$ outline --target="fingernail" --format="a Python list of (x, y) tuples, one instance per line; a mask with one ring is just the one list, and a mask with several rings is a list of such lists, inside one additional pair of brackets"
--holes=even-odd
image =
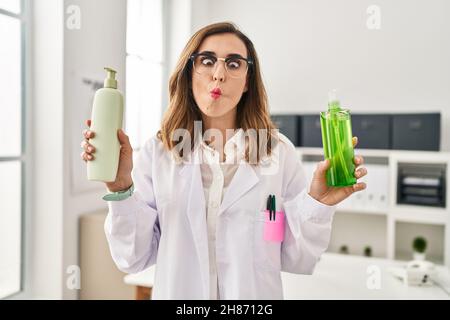
[(93, 148), (92, 147), (88, 147), (88, 151), (91, 152), (92, 152)]
[(90, 155), (88, 155), (88, 159), (92, 159), (92, 156)]

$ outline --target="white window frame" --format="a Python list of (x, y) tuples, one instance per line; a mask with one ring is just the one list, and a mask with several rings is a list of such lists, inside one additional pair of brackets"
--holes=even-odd
[(30, 127), (31, 123), (30, 108), (28, 102), (30, 98), (30, 78), (29, 69), (30, 63), (30, 27), (31, 23), (30, 4), (29, 0), (20, 0), (21, 6), (20, 13), (17, 14), (0, 8), (0, 15), (15, 18), (21, 21), (21, 118), (21, 152), (19, 156), (0, 157), (0, 162), (20, 162), (21, 172), (21, 213), (21, 233), (20, 237), (21, 241), (20, 258), (21, 262), (20, 269), (20, 284), (19, 291), (13, 293), (7, 296), (0, 296), (0, 299), (16, 299), (21, 296), (29, 293), (25, 283), (28, 279), (29, 270), (27, 269), (29, 252), (26, 245), (27, 241), (26, 235), (28, 235), (30, 231), (29, 221), (30, 213), (31, 186), (32, 182), (31, 177), (31, 148), (29, 144), (31, 133)]

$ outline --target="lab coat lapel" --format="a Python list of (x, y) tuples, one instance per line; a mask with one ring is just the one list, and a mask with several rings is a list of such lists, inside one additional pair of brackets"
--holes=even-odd
[(239, 199), (259, 182), (259, 177), (255, 170), (255, 168), (246, 161), (242, 161), (239, 166), (234, 176), (231, 181), (225, 194), (220, 208), (219, 215), (220, 215), (228, 208)]
[(199, 161), (197, 161), (199, 154), (197, 148), (193, 153), (194, 161), (188, 164), (184, 164), (180, 170), (180, 174), (183, 178), (190, 181), (189, 188), (187, 195), (188, 196), (187, 203), (186, 212), (196, 248), (202, 275), (204, 293), (206, 300), (209, 296), (209, 266), (208, 245), (205, 201), (201, 174)]

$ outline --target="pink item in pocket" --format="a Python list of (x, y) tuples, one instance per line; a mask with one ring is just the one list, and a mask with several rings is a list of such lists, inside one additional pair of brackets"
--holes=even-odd
[(281, 211), (277, 211), (275, 217), (274, 221), (270, 221), (269, 210), (265, 210), (264, 233), (263, 237), (265, 241), (280, 242), (284, 241), (285, 227), (285, 214)]

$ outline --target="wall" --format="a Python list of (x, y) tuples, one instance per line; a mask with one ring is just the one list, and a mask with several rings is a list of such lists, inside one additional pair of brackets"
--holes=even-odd
[[(322, 0), (243, 1), (193, 0), (191, 25), (193, 30), (210, 23), (226, 20), (235, 22), (253, 41), (259, 55), (272, 112), (277, 113), (300, 112), (317, 112), (323, 109), (327, 101), (327, 92), (332, 88), (338, 88), (343, 104), (358, 112), (422, 112), (441, 111), (443, 116), (442, 131), (442, 150), (450, 151), (450, 59), (450, 21), (448, 17), (450, 2), (443, 0), (398, 0), (394, 1), (384, 0), (342, 0), (338, 1)], [(369, 30), (366, 25), (368, 6), (377, 4), (381, 10), (381, 30)]]
[(192, 29), (191, 25), (192, 17), (191, 11), (192, 9), (192, 0), (169, 0), (167, 3), (167, 29), (168, 38), (166, 39), (167, 45), (168, 74), (169, 78), (175, 67), (180, 54), (191, 35)]
[(33, 3), (33, 50), (29, 52), (32, 81), (28, 103), (29, 119), (33, 122), (29, 128), (33, 134), (29, 136), (28, 144), (33, 155), (33, 163), (31, 172), (33, 175), (31, 193), (27, 193), (27, 206), (28, 210), (25, 219), (26, 229), (25, 240), (26, 244), (25, 269), (26, 298), (53, 299), (61, 299), (62, 276), (63, 228), (63, 218), (62, 214), (63, 206), (63, 130), (64, 126), (63, 115), (63, 30), (62, 26), (63, 18), (62, 2), (42, 0), (37, 0)]

